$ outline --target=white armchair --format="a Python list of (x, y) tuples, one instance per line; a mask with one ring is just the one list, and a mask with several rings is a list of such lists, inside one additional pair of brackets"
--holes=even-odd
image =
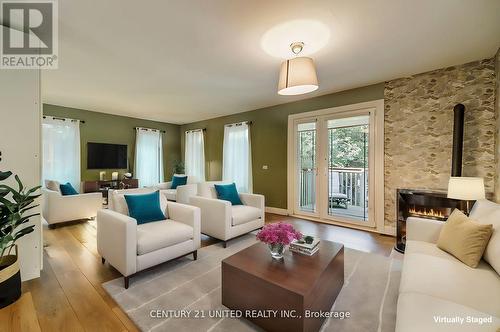
[(69, 221), (92, 218), (97, 215), (98, 210), (102, 209), (102, 193), (90, 193), (64, 196), (58, 191), (42, 188), (42, 215), (49, 225), (49, 229), (55, 227), (55, 224)]
[(128, 208), (124, 196), (126, 194), (138, 194), (152, 192), (152, 189), (131, 189), (127, 190), (117, 190), (109, 192), (109, 203), (108, 210), (102, 210), (98, 212), (97, 221), (97, 248), (104, 264), (106, 260), (124, 276), (124, 287), (129, 288), (129, 278), (138, 272), (161, 263), (193, 253), (193, 259), (197, 260), (197, 250), (200, 246), (200, 210), (196, 207), (186, 205), (173, 202), (168, 202), (164, 196), (160, 195), (162, 209), (165, 215), (165, 220), (147, 223), (138, 225), (136, 220), (128, 215)]
[(244, 205), (238, 205), (232, 206), (229, 201), (222, 200), (218, 200), (214, 185), (224, 182), (205, 182), (198, 184), (198, 195), (189, 198), (190, 204), (200, 208), (201, 212), (201, 233), (205, 234), (223, 241), (223, 246), (227, 247), (227, 241), (234, 238), (260, 228), (264, 227), (265, 217), (265, 200), (264, 195), (240, 193), (239, 196)]
[(171, 189), (172, 181), (166, 182), (161, 183), (152, 187), (152, 188), (157, 189), (170, 201), (174, 201), (179, 203), (188, 204), (189, 202), (189, 197), (196, 196), (197, 192), (197, 179), (192, 176), (188, 176), (186, 185), (180, 185), (175, 189)]

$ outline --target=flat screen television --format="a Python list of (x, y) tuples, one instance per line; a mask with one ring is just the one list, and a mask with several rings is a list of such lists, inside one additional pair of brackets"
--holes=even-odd
[(93, 143), (89, 142), (87, 145), (87, 169), (128, 169), (127, 160), (127, 145), (113, 144), (97, 143)]

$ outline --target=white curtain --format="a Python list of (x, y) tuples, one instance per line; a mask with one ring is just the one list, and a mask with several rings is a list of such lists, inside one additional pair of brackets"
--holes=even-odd
[(144, 187), (156, 185), (161, 182), (163, 182), (163, 159), (162, 134), (160, 131), (146, 128), (136, 128), (135, 168), (135, 176), (139, 181), (139, 186)]
[(80, 120), (61, 119), (45, 116), (42, 122), (42, 143), (43, 147), (42, 164), (42, 184), (47, 180), (54, 180), (63, 183), (70, 182), (75, 189), (79, 191), (80, 185), (80, 170), (81, 166), (80, 161)]
[(199, 181), (205, 182), (205, 165), (204, 142), (204, 137), (203, 130), (196, 130), (192, 131), (186, 131), (185, 138), (185, 167), (186, 175), (195, 177)]
[(239, 192), (248, 193), (252, 193), (253, 188), (252, 179), (252, 163), (251, 152), (250, 131), (248, 123), (242, 123), (240, 124), (226, 125), (224, 132), (223, 157), (223, 180), (228, 181), (235, 182)]

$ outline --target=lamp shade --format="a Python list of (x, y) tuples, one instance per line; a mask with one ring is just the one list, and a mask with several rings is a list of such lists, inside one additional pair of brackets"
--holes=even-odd
[(308, 93), (318, 89), (318, 83), (315, 66), (313, 60), (308, 57), (298, 57), (287, 60), (282, 63), (280, 73), (278, 87), (278, 94), (283, 95), (296, 95)]
[(447, 197), (452, 199), (467, 200), (474, 200), (485, 199), (485, 191), (484, 182), (483, 178), (471, 177), (451, 177), (449, 181)]

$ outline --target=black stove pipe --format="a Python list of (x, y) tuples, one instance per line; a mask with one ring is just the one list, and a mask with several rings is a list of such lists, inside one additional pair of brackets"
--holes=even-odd
[(455, 105), (453, 110), (454, 112), (453, 142), (452, 157), (452, 164), (451, 177), (458, 177), (462, 176), (463, 149), (464, 129), (464, 116), (465, 106), (462, 104)]

